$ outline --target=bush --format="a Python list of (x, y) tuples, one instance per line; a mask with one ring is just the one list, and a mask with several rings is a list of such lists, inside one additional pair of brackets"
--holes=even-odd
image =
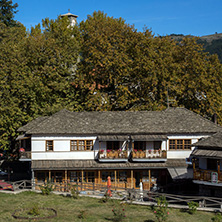
[(43, 195), (49, 195), (54, 189), (53, 188), (53, 184), (52, 184), (49, 182), (48, 182), (42, 186), (40, 186), (41, 191)]
[(35, 204), (28, 212), (29, 215), (35, 216), (39, 216), (40, 214), (40, 210), (37, 204)]
[(165, 197), (161, 196), (161, 197), (156, 198), (157, 206), (154, 207), (154, 213), (156, 217), (158, 222), (166, 221), (169, 214), (168, 209), (168, 202), (167, 202)]
[(79, 195), (78, 188), (77, 190), (77, 185), (73, 185), (75, 186), (71, 186), (70, 190), (71, 192), (71, 194), (74, 199), (78, 199)]
[(116, 204), (112, 210), (113, 214), (113, 221), (118, 222), (119, 222), (123, 221), (126, 216), (125, 212), (125, 208), (124, 210), (123, 205), (119, 204), (117, 204), (117, 206)]
[(200, 205), (196, 202), (192, 201), (190, 202), (188, 202), (188, 206), (189, 208), (188, 212), (191, 214), (193, 214), (197, 211), (197, 207)]
[(222, 217), (221, 213), (217, 212), (219, 213), (216, 213), (214, 217), (210, 219), (214, 222), (221, 222), (222, 221)]

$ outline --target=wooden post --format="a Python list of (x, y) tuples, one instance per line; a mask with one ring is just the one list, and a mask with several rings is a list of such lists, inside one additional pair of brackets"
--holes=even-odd
[(81, 172), (82, 182), (83, 184), (84, 173), (83, 169)]
[(49, 182), (53, 182), (51, 180), (51, 170), (49, 170)]
[(115, 183), (115, 189), (116, 191), (117, 181), (116, 170), (114, 171)]
[(132, 142), (132, 151), (134, 151), (134, 139)]
[(133, 170), (131, 170), (131, 188), (134, 188), (133, 179)]
[(193, 178), (196, 179), (195, 165), (195, 158), (192, 159), (193, 167)]
[(218, 160), (217, 163), (217, 169), (218, 167), (217, 171), (218, 169), (218, 181), (220, 181), (220, 160)]
[(98, 170), (98, 182), (100, 185), (101, 181), (101, 172), (102, 171)]
[(148, 172), (149, 180), (149, 190), (150, 192), (151, 184), (151, 170), (149, 168)]
[(65, 183), (67, 183), (67, 170), (65, 170)]

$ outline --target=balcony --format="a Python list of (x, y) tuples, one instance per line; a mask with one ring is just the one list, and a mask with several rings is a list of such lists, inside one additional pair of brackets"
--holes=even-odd
[(128, 152), (127, 150), (123, 150), (119, 149), (120, 150), (100, 150), (98, 153), (98, 158), (100, 162), (127, 162), (128, 160)]
[(159, 149), (160, 150), (139, 150), (133, 149), (135, 150), (131, 152), (132, 156), (132, 161), (137, 162), (155, 162), (166, 161), (167, 159), (166, 151), (165, 150), (163, 151)]
[(218, 186), (222, 186), (222, 173), (215, 170), (216, 171), (208, 170), (198, 169), (194, 169), (193, 176), (193, 182), (198, 184), (209, 185)]
[(23, 151), (25, 152), (20, 152), (20, 159), (18, 160), (23, 161), (31, 161), (31, 151)]

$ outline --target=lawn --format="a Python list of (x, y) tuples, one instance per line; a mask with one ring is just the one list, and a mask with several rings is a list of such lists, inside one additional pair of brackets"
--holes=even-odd
[[(110, 200), (106, 203), (103, 203), (98, 199), (87, 197), (80, 197), (77, 199), (51, 194), (48, 196), (43, 196), (42, 194), (31, 192), (24, 192), (16, 195), (10, 194), (0, 193), (0, 222), (21, 221), (21, 220), (14, 219), (11, 215), (16, 209), (29, 208), (37, 205), (39, 207), (48, 207), (53, 208), (57, 211), (58, 215), (56, 218), (43, 221), (57, 221), (61, 222), (66, 221), (90, 221), (94, 222), (112, 221), (113, 215), (112, 209), (119, 202), (115, 200)], [(153, 211), (150, 207), (146, 206), (133, 205), (129, 204), (125, 204), (123, 207), (125, 211), (126, 216), (124, 221), (135, 222), (139, 221), (148, 222), (152, 222), (156, 221)], [(179, 210), (169, 209), (169, 214), (168, 221), (178, 222), (193, 221), (209, 222), (214, 215), (213, 213), (205, 212), (198, 212), (192, 216), (187, 212), (183, 212)], [(79, 219), (79, 214), (85, 214), (86, 218), (84, 219)]]

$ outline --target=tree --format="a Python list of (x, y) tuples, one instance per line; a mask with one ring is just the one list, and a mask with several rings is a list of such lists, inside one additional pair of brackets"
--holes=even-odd
[(79, 100), (79, 91), (73, 86), (74, 76), (72, 65), (76, 63), (79, 54), (77, 41), (78, 31), (76, 28), (68, 28), (68, 21), (64, 18), (58, 18), (56, 21), (47, 19), (43, 20), (43, 29), (40, 28), (40, 24), (31, 29), (31, 34), (27, 33), (24, 26), (16, 27), (8, 27), (3, 23), (0, 29), (0, 119), (0, 149), (6, 149), (13, 150), (15, 139), (18, 135), (16, 130), (21, 126), (40, 115), (46, 115), (51, 114), (65, 107), (71, 110), (77, 110), (81, 109), (81, 103)]
[(13, 4), (12, 1), (13, 0), (0, 0), (0, 22), (2, 22), (7, 26), (8, 26), (12, 27), (17, 25), (16, 21), (12, 19), (14, 18), (14, 14), (18, 12), (16, 9), (18, 6), (18, 4), (17, 3)]

